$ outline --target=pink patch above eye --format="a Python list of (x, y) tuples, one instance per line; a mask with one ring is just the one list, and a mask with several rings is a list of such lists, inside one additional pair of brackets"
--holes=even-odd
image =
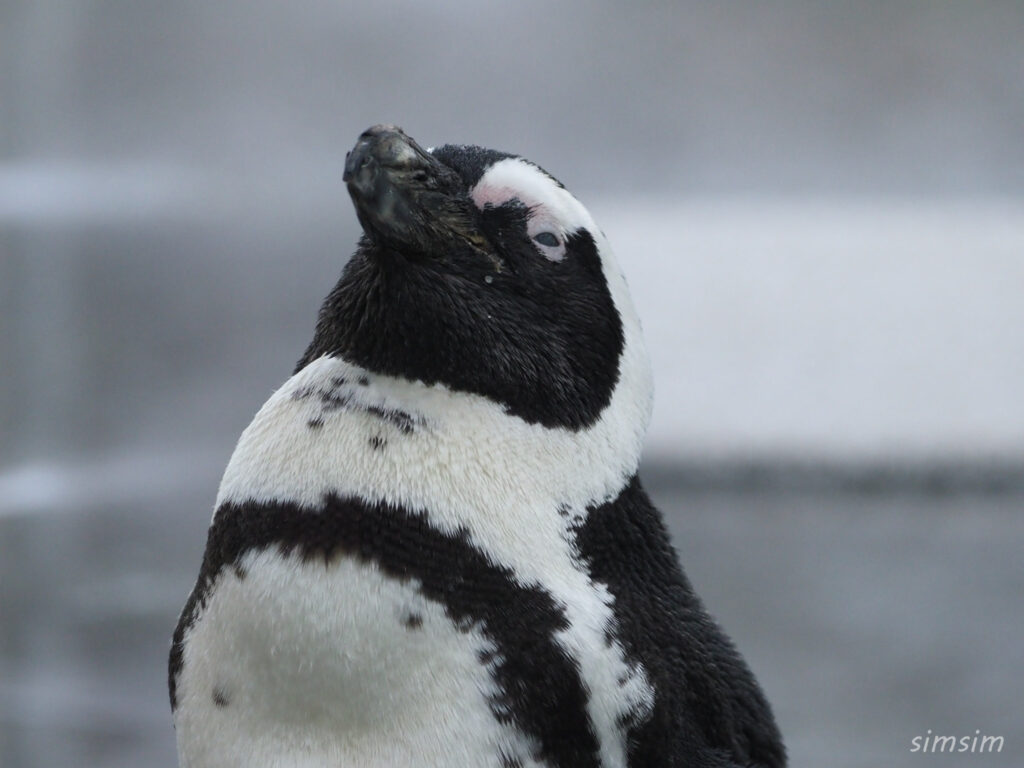
[(535, 203), (526, 199), (516, 190), (507, 186), (494, 186), (476, 185), (471, 194), (472, 199), (477, 208), (481, 210), (488, 205), (499, 206), (513, 199), (519, 199), (524, 205), (531, 206)]

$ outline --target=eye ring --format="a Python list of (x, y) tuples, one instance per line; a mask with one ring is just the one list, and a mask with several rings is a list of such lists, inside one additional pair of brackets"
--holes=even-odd
[(551, 247), (557, 247), (561, 244), (557, 235), (549, 231), (545, 231), (537, 234), (533, 238), (536, 242), (544, 246)]

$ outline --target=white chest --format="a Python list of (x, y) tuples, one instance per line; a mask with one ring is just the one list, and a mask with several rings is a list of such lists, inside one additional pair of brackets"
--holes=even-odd
[[(635, 469), (639, 437), (625, 436), (619, 422), (634, 417), (612, 403), (606, 419), (584, 432), (548, 430), (508, 417), (498, 406), (476, 397), (370, 375), (342, 361), (324, 358), (311, 364), (273, 395), (243, 435), (223, 479), (217, 506), (288, 503), (315, 514), (329, 496), (400, 506), (420, 514), (431, 531), (455, 538), (519, 587), (542, 591), (563, 621), (554, 630), (526, 625), (503, 629), (504, 647), (495, 640), (493, 604), (478, 601), (454, 610), (444, 588), (397, 576), (372, 558), (342, 553), (324, 562), (271, 546), (249, 550), (235, 568), (223, 567), (196, 622), (186, 631), (176, 719), (180, 756), (189, 768), (237, 766), (530, 766), (538, 747), (530, 730), (502, 713), (502, 678), (494, 672), (508, 649), (547, 641), (578, 672), (587, 718), (603, 766), (625, 766), (624, 717), (650, 708), (653, 695), (642, 668), (627, 663), (622, 647), (608, 639), (613, 616), (612, 598), (602, 584), (593, 583), (572, 545), (572, 528), (588, 507), (618, 490)], [(514, 683), (542, 687), (551, 683), (542, 677)]]

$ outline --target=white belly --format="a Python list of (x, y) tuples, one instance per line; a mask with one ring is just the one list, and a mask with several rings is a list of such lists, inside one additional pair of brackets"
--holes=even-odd
[(183, 669), (179, 680), (176, 725), (179, 754), (186, 768), (313, 768), (351, 766), (503, 766), (503, 757), (519, 756), (526, 767), (531, 749), (519, 732), (499, 723), (490, 709), (490, 698), (497, 693), (487, 665), (480, 660), (495, 648), (475, 627), (457, 628), (441, 606), (420, 596), (414, 582), (404, 583), (382, 574), (376, 566), (344, 557), (304, 561), (300, 555), (282, 556), (274, 547), (242, 557), (242, 577), (232, 568), (223, 569), (198, 622), (186, 633)]

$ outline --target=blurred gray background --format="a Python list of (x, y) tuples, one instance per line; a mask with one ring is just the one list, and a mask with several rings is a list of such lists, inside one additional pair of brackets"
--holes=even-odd
[[(359, 231), (340, 178), (344, 154), (364, 127), (397, 122), (424, 144), (476, 143), (521, 153), (549, 169), (589, 206), (615, 245), (644, 321), (655, 365), (658, 399), (645, 462), (646, 482), (667, 516), (685, 567), (704, 598), (750, 660), (776, 709), (795, 766), (1020, 765), (1024, 762), (1024, 614), (1024, 5), (1018, 0), (855, 2), (377, 2), (3, 0), (0, 4), (0, 767), (175, 765), (164, 669), (170, 632), (196, 574), (218, 478), (239, 432), (290, 370), (310, 337), (319, 301), (334, 283)], [(929, 733), (1003, 736), (1001, 754), (912, 754), (912, 739)]]

